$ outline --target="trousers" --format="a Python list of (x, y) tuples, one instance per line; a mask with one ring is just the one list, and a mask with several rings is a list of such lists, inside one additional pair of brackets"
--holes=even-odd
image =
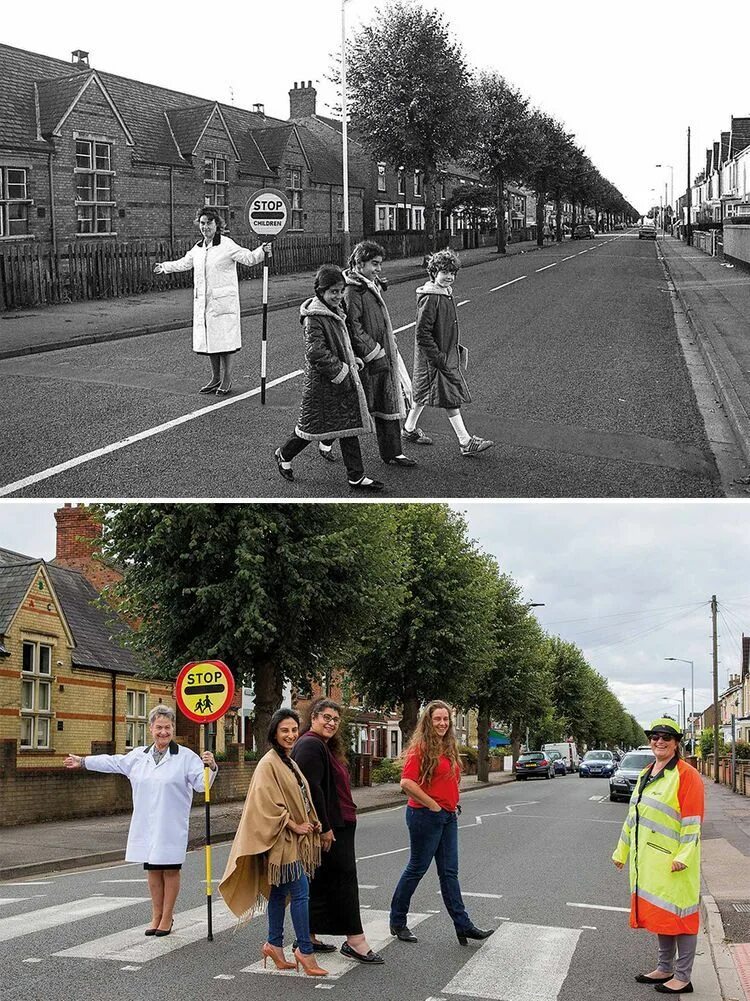
[(658, 934), (658, 970), (665, 974), (673, 972), (675, 978), (683, 982), (690, 982), (697, 943), (697, 935), (668, 935)]
[(299, 950), (302, 954), (309, 955), (314, 952), (310, 936), (309, 915), (309, 886), (307, 876), (303, 873), (298, 879), (271, 887), (267, 910), (268, 924), (268, 941), (271, 946), (283, 947), (284, 920), (287, 895), (290, 897), (290, 912)]

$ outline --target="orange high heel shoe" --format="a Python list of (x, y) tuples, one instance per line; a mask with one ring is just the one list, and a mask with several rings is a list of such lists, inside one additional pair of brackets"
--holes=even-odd
[(307, 976), (328, 976), (328, 971), (318, 966), (316, 961), (314, 955), (306, 955), (301, 953), (296, 947), (293, 951), (296, 967), (298, 971), (301, 964)]
[[(296, 964), (286, 960), (282, 947), (275, 947), (266, 942), (262, 948), (263, 964), (266, 969), (267, 958), (271, 958), (277, 969), (282, 970), (287, 970), (296, 969)], [(279, 958), (279, 951), (281, 954), (281, 958)]]

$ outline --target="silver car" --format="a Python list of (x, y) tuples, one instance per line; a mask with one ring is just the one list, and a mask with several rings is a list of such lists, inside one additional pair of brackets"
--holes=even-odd
[(640, 772), (656, 759), (651, 749), (640, 749), (626, 753), (614, 774), (609, 780), (610, 796), (611, 801), (623, 800), (628, 801), (631, 796)]

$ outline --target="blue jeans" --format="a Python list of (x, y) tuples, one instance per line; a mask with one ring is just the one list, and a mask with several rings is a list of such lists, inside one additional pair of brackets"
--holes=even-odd
[(271, 887), (267, 910), (269, 930), (268, 941), (270, 945), (282, 947), (286, 898), (290, 896), (290, 909), (292, 921), (300, 953), (307, 955), (314, 953), (310, 937), (308, 907), (309, 887), (307, 876), (303, 873), (298, 879)]
[(406, 926), (410, 902), (418, 884), (427, 871), (433, 859), (436, 863), (443, 900), (457, 930), (464, 930), (473, 926), (462, 900), (458, 878), (458, 830), (456, 814), (443, 809), (438, 813), (422, 808), (406, 807), (406, 821), (410, 837), (410, 859), (401, 876), (391, 902), (390, 925), (396, 928)]

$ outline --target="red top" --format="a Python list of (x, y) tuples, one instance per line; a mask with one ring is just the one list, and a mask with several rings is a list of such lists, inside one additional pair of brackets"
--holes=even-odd
[(354, 824), (356, 820), (356, 806), (351, 795), (351, 785), (348, 770), (342, 762), (329, 752), (329, 759), (332, 771), (342, 817), (345, 824)]
[[(411, 752), (407, 756), (402, 773), (402, 779), (408, 779), (418, 784), (422, 790), (439, 804), (444, 809), (450, 812), (455, 812), (459, 801), (459, 787), (460, 771), (458, 767), (452, 767), (447, 757), (441, 755), (430, 782), (426, 784), (420, 783), (420, 756), (418, 752)], [(410, 797), (407, 805), (417, 808), (422, 808), (423, 804)]]

